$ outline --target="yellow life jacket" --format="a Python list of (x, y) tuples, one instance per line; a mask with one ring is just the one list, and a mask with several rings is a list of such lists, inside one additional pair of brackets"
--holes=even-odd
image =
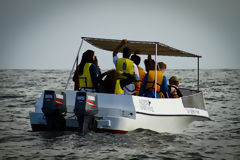
[[(148, 74), (148, 77), (146, 87), (147, 90), (155, 91), (155, 72), (154, 70), (150, 70)], [(160, 92), (160, 86), (162, 82), (163, 78), (163, 74), (159, 71), (157, 71), (157, 92)]]
[(93, 63), (85, 63), (83, 71), (83, 74), (81, 75), (79, 75), (79, 87), (82, 88), (93, 88), (93, 85), (89, 69), (92, 64)]
[(159, 98), (165, 98), (164, 94), (161, 92), (159, 94)]
[(120, 84), (120, 80), (117, 80), (116, 83), (115, 87), (114, 94), (124, 94), (124, 90), (121, 88)]
[[(125, 73), (132, 74), (130, 75), (134, 75), (133, 61), (129, 59), (125, 58), (119, 58), (118, 60), (117, 58), (116, 67), (116, 71), (121, 71)], [(119, 79), (120, 78), (126, 79), (128, 77), (124, 76), (120, 75)]]
[(139, 81), (135, 82), (136, 94), (137, 96), (139, 94), (141, 85), (145, 75), (145, 73), (143, 69), (143, 68), (140, 67), (140, 66), (136, 66), (138, 67), (139, 75)]

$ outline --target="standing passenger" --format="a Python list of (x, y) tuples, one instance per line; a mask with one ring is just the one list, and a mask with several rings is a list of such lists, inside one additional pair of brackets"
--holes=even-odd
[[(124, 38), (119, 45), (113, 52), (113, 61), (116, 67), (116, 71), (121, 71), (121, 72), (133, 75), (135, 75), (136, 80), (138, 81), (139, 79), (139, 74), (137, 66), (133, 62), (133, 61), (129, 59), (129, 58), (131, 54), (131, 50), (127, 47), (123, 48), (123, 58), (118, 58), (117, 55), (119, 51), (127, 42), (126, 38), (125, 40)], [(132, 83), (127, 85), (122, 89), (124, 89), (124, 93), (130, 95), (134, 95), (135, 93), (135, 85)], [(120, 78), (123, 79), (127, 79), (127, 77), (123, 75), (121, 75)]]

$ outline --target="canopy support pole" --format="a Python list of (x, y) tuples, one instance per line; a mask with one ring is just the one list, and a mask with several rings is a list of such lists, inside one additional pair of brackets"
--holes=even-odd
[(81, 48), (83, 43), (83, 38), (80, 45), (80, 46), (78, 50), (78, 52), (76, 57), (71, 71), (66, 85), (65, 87), (65, 91), (67, 89), (69, 82), (72, 76), (75, 64), (79, 65), (76, 63), (78, 63), (78, 59)]
[(155, 47), (155, 97), (156, 99), (157, 87), (157, 45), (158, 45), (156, 42)]
[(197, 89), (199, 92), (199, 82), (200, 84), (199, 77), (200, 77), (199, 74), (199, 57), (196, 58), (198, 59), (197, 62), (198, 60), (197, 65), (197, 70), (198, 74), (197, 72), (198, 76), (198, 83), (197, 81), (198, 85), (197, 83)]

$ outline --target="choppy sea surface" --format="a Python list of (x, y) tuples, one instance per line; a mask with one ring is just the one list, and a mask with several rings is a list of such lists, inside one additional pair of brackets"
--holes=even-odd
[[(64, 88), (66, 84), (70, 71), (66, 70), (0, 70), (0, 159), (9, 160), (26, 159), (65, 159), (69, 160), (86, 159), (127, 159), (131, 160), (150, 159), (169, 159), (220, 159), (233, 160), (240, 159), (240, 70), (200, 70), (200, 88), (204, 94), (206, 107), (212, 120), (194, 122), (181, 134), (159, 133), (141, 129), (124, 134), (96, 133), (92, 132), (82, 135), (76, 132), (32, 132), (28, 113), (34, 111), (34, 105), (36, 101), (40, 96), (42, 90), (52, 88)], [(196, 79), (197, 75), (196, 70), (167, 70), (165, 75), (169, 78), (173, 75), (178, 76), (181, 80), (180, 85), (187, 88), (196, 89), (197, 85)], [(69, 88), (73, 87), (72, 81)]]

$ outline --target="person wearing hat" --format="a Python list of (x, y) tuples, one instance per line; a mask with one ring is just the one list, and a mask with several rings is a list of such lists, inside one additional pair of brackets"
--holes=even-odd
[(179, 80), (176, 76), (172, 76), (169, 80), (169, 87), (168, 85), (169, 90), (170, 98), (178, 98), (183, 96), (181, 92), (178, 87), (179, 87)]

